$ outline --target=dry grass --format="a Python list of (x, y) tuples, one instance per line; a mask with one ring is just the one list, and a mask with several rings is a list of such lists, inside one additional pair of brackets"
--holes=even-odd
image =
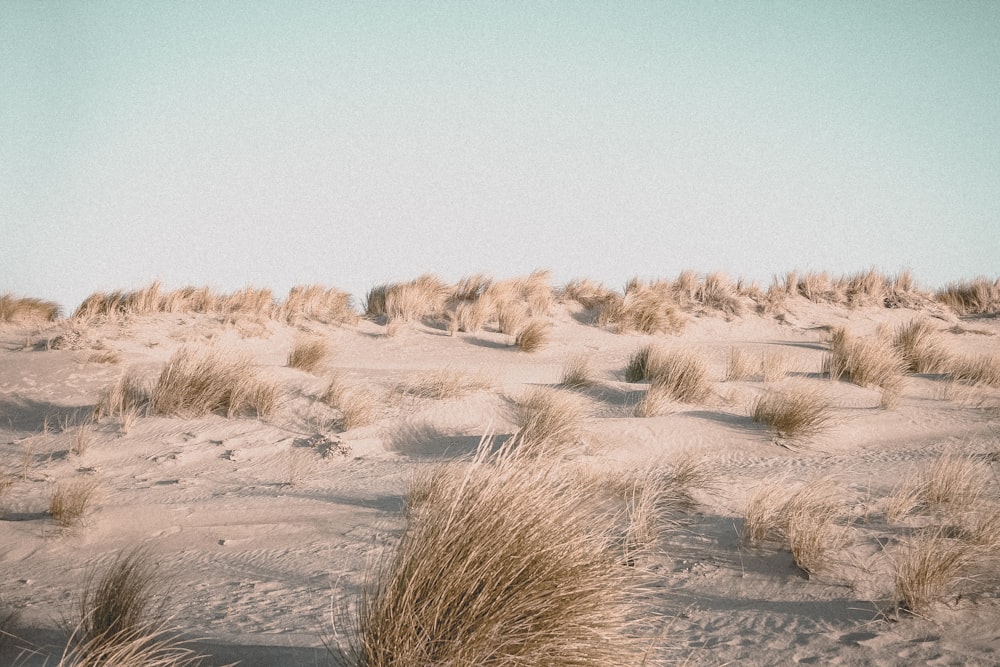
[(451, 293), (451, 288), (433, 274), (425, 274), (411, 281), (381, 285), (372, 288), (367, 295), (364, 307), (366, 317), (375, 318), (385, 317), (388, 323), (417, 321), (427, 317), (443, 314), (446, 303)]
[(57, 667), (193, 667), (202, 663), (202, 659), (167, 629), (162, 607), (153, 603), (161, 584), (158, 573), (143, 550), (137, 549), (125, 554), (120, 554), (99, 578), (93, 572), (88, 576), (79, 605), (79, 621)]
[(89, 448), (92, 443), (94, 438), (90, 423), (84, 422), (72, 428), (72, 436), (70, 448), (70, 452), (78, 456), (83, 456)]
[(301, 319), (311, 320), (327, 323), (354, 323), (359, 318), (352, 305), (350, 295), (345, 292), (332, 288), (327, 288), (319, 285), (293, 286), (287, 297), (277, 311), (278, 317), (289, 323), (294, 323)]
[(544, 321), (539, 319), (531, 319), (519, 329), (515, 337), (514, 344), (520, 352), (533, 352), (539, 350), (548, 342), (549, 334), (548, 324)]
[(707, 308), (721, 312), (727, 315), (741, 315), (745, 310), (738, 293), (728, 276), (723, 273), (715, 272), (707, 275), (697, 289), (695, 293), (695, 299)]
[(830, 426), (832, 419), (832, 406), (828, 397), (823, 393), (815, 389), (803, 387), (797, 387), (779, 391), (768, 392), (758, 396), (751, 405), (750, 412), (751, 419), (756, 423), (764, 424), (781, 438), (791, 441), (801, 441), (810, 439), (820, 434)]
[(995, 313), (1000, 311), (1000, 277), (993, 281), (984, 277), (979, 277), (974, 279), (952, 283), (937, 291), (934, 296), (937, 300), (950, 308), (959, 315), (974, 315)]
[(581, 434), (580, 426), (586, 415), (577, 397), (573, 394), (539, 386), (529, 390), (519, 399), (512, 404), (512, 418), (518, 429), (515, 438), (519, 452), (527, 456), (559, 455), (578, 443)]
[(87, 354), (86, 361), (90, 363), (109, 364), (117, 364), (121, 362), (121, 355), (117, 352), (113, 350), (99, 350)]
[(563, 367), (561, 379), (562, 386), (570, 388), (585, 388), (594, 386), (596, 382), (593, 371), (590, 364), (590, 356), (586, 354), (580, 354), (573, 357), (566, 362)]
[(994, 355), (982, 355), (978, 356), (965, 356), (954, 358), (947, 364), (947, 372), (952, 380), (970, 384), (979, 384), (996, 387), (1000, 386), (1000, 356)]
[(60, 307), (53, 302), (31, 297), (16, 297), (8, 293), (0, 294), (0, 323), (48, 322), (57, 320), (60, 315)]
[(760, 365), (762, 375), (764, 382), (775, 382), (785, 378), (788, 372), (788, 359), (786, 354), (782, 352), (762, 352)]
[(898, 485), (887, 499), (885, 513), (887, 521), (896, 522), (917, 510), (961, 512), (977, 508), (990, 478), (990, 469), (980, 458), (969, 455), (945, 452)]
[(704, 400), (711, 392), (711, 387), (706, 366), (697, 354), (687, 351), (668, 351), (648, 357), (646, 375), (651, 385), (651, 389), (655, 388), (660, 391), (664, 391), (674, 400), (687, 403), (695, 403)]
[(561, 299), (575, 301), (588, 310), (596, 309), (614, 300), (618, 295), (612, 290), (600, 283), (585, 279), (574, 279), (564, 285), (559, 294)]
[(97, 482), (82, 479), (66, 484), (60, 484), (50, 498), (49, 513), (62, 527), (71, 527), (80, 521), (90, 509), (95, 498), (97, 487)]
[(649, 344), (640, 348), (630, 356), (624, 372), (625, 380), (632, 383), (644, 382), (649, 378), (648, 373), (651, 363), (655, 365), (657, 359), (663, 356), (663, 350), (654, 344)]
[(949, 598), (958, 598), (962, 592), (960, 585), (961, 580), (982, 555), (982, 550), (960, 540), (948, 537), (942, 529), (932, 529), (915, 535), (894, 555), (893, 592), (897, 609), (919, 615), (924, 613), (936, 603)]
[(105, 417), (119, 418), (123, 424), (123, 430), (127, 431), (126, 422), (130, 425), (146, 408), (149, 398), (149, 390), (145, 382), (135, 369), (130, 369), (121, 375), (112, 386), (103, 393), (94, 408), (93, 419), (99, 420)]
[(751, 380), (757, 375), (759, 366), (755, 359), (742, 348), (731, 347), (728, 355), (726, 371), (724, 381), (734, 381)]
[(490, 389), (493, 385), (483, 377), (452, 369), (442, 369), (426, 372), (397, 384), (393, 389), (394, 394), (441, 400), (460, 397), (475, 392)]
[(841, 523), (846, 510), (835, 494), (835, 490), (828, 482), (818, 481), (807, 485), (795, 492), (788, 500), (783, 509), (784, 528), (793, 557), (799, 568), (811, 576), (830, 569), (847, 541), (849, 526)]
[(631, 568), (621, 567), (621, 549), (612, 535), (612, 521), (598, 512), (588, 490), (554, 468), (503, 453), (489, 458), (482, 454), (465, 471), (448, 466), (429, 473), (432, 479), (420, 485), (424, 495), (394, 553), (365, 585), (348, 654), (351, 664), (378, 667), (393, 665), (531, 665), (574, 666), (639, 665), (644, 648), (628, 634), (628, 618), (635, 615)]
[(934, 373), (941, 372), (948, 364), (950, 357), (941, 334), (929, 320), (923, 319), (915, 319), (904, 325), (899, 326), (896, 330), (893, 339), (893, 346), (901, 357), (907, 372), (914, 373)]
[(651, 384), (642, 396), (642, 398), (632, 407), (632, 416), (639, 418), (649, 418), (666, 415), (671, 413), (675, 405), (675, 400), (668, 386), (657, 384)]
[(785, 537), (785, 516), (784, 511), (789, 495), (788, 483), (784, 480), (764, 480), (749, 493), (745, 506), (740, 536), (741, 540), (754, 548), (766, 542), (781, 540)]
[(842, 328), (833, 333), (830, 351), (824, 358), (822, 370), (832, 378), (848, 381), (863, 387), (878, 387), (882, 395), (880, 402), (881, 407), (886, 408), (891, 407), (898, 398), (902, 390), (906, 365), (895, 350), (886, 342), (878, 338), (855, 338)]
[(330, 380), (326, 389), (320, 398), (322, 402), (339, 411), (341, 415), (337, 421), (337, 425), (342, 431), (347, 431), (372, 424), (378, 418), (378, 405), (376, 397), (366, 389), (348, 384), (342, 376), (334, 375)]
[(303, 338), (296, 341), (287, 358), (287, 366), (310, 373), (314, 373), (319, 370), (330, 355), (330, 346), (324, 339), (316, 338)]
[(150, 393), (149, 410), (151, 414), (166, 415), (199, 416), (219, 411), (229, 417), (250, 414), (267, 418), (276, 411), (279, 393), (278, 386), (262, 378), (251, 360), (239, 355), (228, 354), (214, 347), (205, 348), (183, 347), (172, 356), (162, 370)]
[(623, 297), (613, 293), (599, 305), (596, 322), (599, 327), (614, 326), (619, 333), (637, 332), (649, 334), (676, 332), (683, 328), (685, 322), (669, 284), (664, 282), (647, 283), (634, 279), (627, 284)]

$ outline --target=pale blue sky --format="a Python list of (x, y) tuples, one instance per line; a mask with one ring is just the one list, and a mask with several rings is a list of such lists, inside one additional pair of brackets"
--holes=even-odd
[(0, 0), (0, 290), (54, 299), (71, 308), (94, 289), (134, 288), (159, 277), (170, 287), (202, 283), (228, 290), (251, 284), (284, 291), (294, 284), (320, 282), (362, 295), (373, 284), (433, 271), (450, 280), (478, 270), (506, 276), (548, 266), (558, 282), (585, 275), (620, 287), (631, 275), (671, 277), (682, 269), (720, 270), (762, 281), (790, 269), (849, 272), (875, 265), (890, 272), (909, 267), (924, 286), (1000, 271), (1000, 2), (356, 2), (96, 2)]

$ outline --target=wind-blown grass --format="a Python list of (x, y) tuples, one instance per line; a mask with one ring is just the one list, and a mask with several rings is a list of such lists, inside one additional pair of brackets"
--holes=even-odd
[(559, 455), (578, 442), (581, 434), (581, 423), (585, 417), (585, 413), (578, 399), (574, 394), (545, 387), (536, 387), (527, 391), (524, 396), (514, 402), (512, 409), (512, 417), (518, 429), (515, 437), (518, 448), (522, 455), (529, 456)]
[(320, 369), (330, 353), (329, 345), (325, 340), (318, 338), (310, 338), (296, 340), (287, 358), (287, 366), (312, 373)]
[(750, 413), (751, 419), (756, 423), (763, 424), (772, 430), (781, 438), (793, 441), (801, 441), (810, 439), (825, 431), (830, 426), (832, 418), (831, 400), (823, 393), (812, 388), (796, 387), (778, 391), (768, 392), (760, 395), (751, 403)]
[(899, 354), (907, 371), (911, 373), (934, 373), (939, 372), (947, 366), (950, 356), (945, 346), (943, 338), (940, 333), (928, 319), (914, 319), (908, 323), (900, 326), (896, 329), (893, 341), (893, 346)]
[(838, 329), (832, 336), (830, 352), (824, 357), (823, 370), (833, 379), (842, 379), (864, 387), (878, 387), (882, 394), (880, 405), (887, 408), (892, 406), (901, 393), (904, 382), (903, 373), (907, 367), (894, 348), (886, 342), (877, 338), (856, 338), (843, 329)]
[(8, 293), (0, 294), (0, 323), (10, 322), (15, 323), (39, 321), (44, 322), (54, 321), (59, 318), (60, 312), (59, 306), (53, 302), (31, 297), (16, 297)]
[(377, 667), (396, 665), (540, 665), (575, 667), (641, 664), (643, 650), (628, 632), (628, 617), (635, 612), (630, 590), (633, 570), (621, 566), (621, 548), (613, 537), (612, 521), (601, 515), (588, 489), (554, 468), (504, 453), (490, 458), (482, 454), (467, 468), (443, 467), (430, 473), (431, 479), (421, 485), (422, 500), (412, 505), (408, 527), (392, 555), (365, 585), (348, 651), (350, 664)]

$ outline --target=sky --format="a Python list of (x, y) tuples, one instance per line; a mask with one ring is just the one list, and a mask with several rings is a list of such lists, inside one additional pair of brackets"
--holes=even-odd
[(925, 288), (979, 275), (1000, 276), (1000, 2), (754, 1), (562, 2), (110, 1), (0, 0), (0, 292), (52, 299), (71, 309), (94, 290), (135, 289), (159, 278), (167, 288), (205, 284), (227, 292), (250, 284), (284, 294), (292, 285), (319, 283), (363, 296), (373, 285), (433, 272), (450, 281), (478, 271), (505, 277), (549, 267), (555, 284), (585, 276), (619, 288), (631, 277), (672, 277), (682, 270), (721, 271), (766, 283), (792, 269), (850, 273), (874, 266), (891, 274), (909, 268)]

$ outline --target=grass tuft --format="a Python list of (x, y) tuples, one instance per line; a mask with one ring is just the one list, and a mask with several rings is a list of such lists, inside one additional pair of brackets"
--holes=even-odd
[(57, 320), (60, 315), (60, 307), (53, 302), (31, 297), (16, 297), (8, 293), (0, 294), (0, 323), (48, 322)]
[(460, 397), (478, 391), (490, 389), (492, 385), (484, 378), (457, 370), (449, 369), (441, 369), (423, 373), (415, 377), (397, 384), (393, 389), (393, 394), (440, 400)]
[(502, 453), (491, 458), (481, 454), (466, 470), (445, 466), (429, 473), (430, 479), (418, 485), (423, 497), (410, 514), (409, 524), (393, 554), (364, 587), (348, 654), (352, 664), (380, 667), (395, 665), (545, 665), (575, 667), (640, 664), (644, 649), (628, 633), (628, 618), (636, 613), (631, 591), (633, 570), (620, 566), (621, 550), (612, 536), (612, 521), (600, 514), (588, 489), (553, 468)]
[(263, 379), (249, 358), (237, 355), (228, 355), (214, 347), (203, 349), (184, 346), (172, 356), (162, 370), (150, 393), (149, 409), (152, 414), (165, 415), (199, 416), (219, 411), (229, 417), (250, 414), (267, 418), (276, 410), (279, 392), (277, 385)]
[(934, 294), (936, 299), (950, 308), (958, 315), (975, 315), (995, 313), (1000, 311), (1000, 277), (993, 282), (983, 276), (974, 279), (952, 283), (939, 290)]
[(329, 345), (324, 339), (316, 338), (304, 338), (296, 341), (287, 358), (287, 365), (310, 373), (314, 373), (321, 368), (330, 353)]
[(825, 394), (810, 388), (799, 387), (778, 391), (773, 391), (759, 395), (751, 404), (750, 415), (753, 422), (763, 424), (772, 430), (781, 438), (793, 441), (807, 440), (820, 434), (829, 427), (832, 419), (832, 407), (829, 399)]
[(533, 352), (542, 348), (547, 342), (549, 337), (548, 326), (546, 322), (540, 319), (531, 319), (519, 329), (515, 337), (514, 345), (521, 351), (526, 352)]
[(970, 544), (947, 536), (945, 532), (939, 528), (918, 533), (907, 542), (895, 556), (893, 578), (895, 602), (898, 609), (917, 615), (924, 613), (937, 602), (953, 597), (957, 599), (961, 592), (958, 585), (961, 579), (981, 556), (981, 550)]
[(856, 338), (843, 329), (839, 329), (833, 332), (830, 351), (824, 358), (823, 371), (833, 379), (841, 379), (865, 387), (878, 387), (883, 394), (879, 405), (884, 408), (891, 407), (900, 395), (904, 381), (903, 375), (906, 365), (894, 348), (885, 341), (878, 338)]
[(60, 484), (50, 498), (49, 513), (62, 527), (70, 527), (80, 522), (90, 509), (95, 498), (98, 483), (90, 480), (77, 480), (68, 484)]
[(646, 375), (651, 387), (663, 392), (674, 400), (687, 403), (694, 403), (704, 400), (712, 392), (705, 364), (699, 356), (690, 351), (672, 351), (653, 355), (647, 360)]
[(572, 394), (545, 387), (535, 387), (527, 392), (512, 405), (512, 417), (518, 429), (515, 438), (518, 444), (518, 451), (527, 456), (559, 455), (577, 443), (580, 437), (580, 425), (585, 417), (584, 411), (576, 396)]
[(378, 408), (376, 397), (368, 391), (362, 388), (349, 385), (341, 375), (334, 375), (330, 380), (327, 387), (320, 398), (322, 402), (339, 411), (341, 415), (337, 421), (337, 426), (344, 431), (348, 431), (374, 423), (378, 416)]
[(893, 346), (901, 357), (907, 373), (938, 373), (947, 366), (950, 356), (945, 347), (943, 339), (940, 333), (928, 319), (916, 319), (897, 328), (893, 340)]
[(594, 386), (596, 382), (593, 371), (590, 365), (590, 356), (582, 353), (573, 357), (566, 362), (563, 367), (561, 381), (562, 386), (570, 388), (585, 388)]

